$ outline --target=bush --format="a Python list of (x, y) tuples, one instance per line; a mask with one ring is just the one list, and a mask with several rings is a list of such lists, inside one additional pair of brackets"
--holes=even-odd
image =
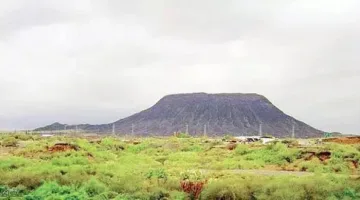
[(166, 183), (166, 182), (168, 178), (168, 176), (164, 169), (154, 169), (150, 170), (146, 175), (146, 177), (148, 180), (152, 180), (154, 178), (156, 179), (158, 184), (161, 182)]
[(25, 188), (22, 186), (21, 185), (15, 188), (8, 188), (10, 187), (0, 185), (0, 200), (2, 196), (3, 197), (6, 197), (10, 199), (13, 197), (20, 197), (26, 194), (26, 188)]
[(128, 152), (135, 153), (135, 154), (139, 153), (143, 151), (147, 148), (147, 144), (145, 144), (141, 143), (141, 144), (134, 145), (130, 145), (127, 149)]
[(180, 133), (175, 135), (177, 136), (175, 137), (180, 138), (190, 138), (191, 136), (187, 133)]
[(61, 186), (54, 182), (49, 182), (42, 185), (42, 186), (38, 188), (34, 191), (29, 194), (29, 195), (25, 196), (25, 200), (36, 200), (51, 199), (55, 199), (76, 200), (85, 200), (90, 198), (87, 195), (83, 190), (79, 190), (73, 186)]
[(203, 151), (203, 147), (199, 145), (189, 144), (190, 145), (186, 145), (181, 148), (181, 151), (188, 152), (199, 152)]
[(0, 184), (5, 184), (10, 187), (16, 187), (23, 186), (27, 188), (28, 190), (32, 190), (38, 187), (42, 184), (42, 179), (38, 175), (33, 172), (24, 171), (14, 170), (16, 171), (9, 172), (5, 174), (1, 174), (0, 172), (0, 179), (1, 177)]
[(157, 190), (151, 192), (148, 197), (149, 200), (155, 200), (168, 199), (169, 195), (169, 193), (161, 189), (157, 189)]
[(237, 146), (235, 150), (235, 154), (239, 155), (243, 155), (247, 154), (251, 152), (250, 148), (246, 145), (242, 144), (241, 144), (237, 145)]
[(352, 188), (348, 188), (348, 187), (343, 190), (343, 191), (335, 193), (334, 196), (335, 197), (337, 198), (335, 199), (360, 199), (360, 192), (359, 192)]
[(0, 170), (9, 171), (18, 169), (23, 167), (28, 166), (32, 163), (30, 160), (24, 158), (18, 157), (9, 157), (6, 159), (0, 159)]
[(23, 134), (18, 134), (14, 135), (14, 138), (22, 141), (33, 140), (33, 137), (31, 135)]
[(136, 199), (134, 198), (130, 195), (125, 194), (121, 194), (117, 196), (116, 196), (114, 200), (131, 200)]
[(291, 139), (287, 139), (289, 140), (284, 140), (280, 142), (284, 144), (285, 144), (289, 147), (295, 147), (299, 145), (299, 142), (297, 140)]
[(126, 149), (125, 148), (125, 144), (119, 141), (114, 139), (115, 138), (110, 138), (108, 137), (101, 140), (101, 145), (106, 148), (106, 150), (118, 151)]
[(316, 172), (322, 173), (325, 172), (330, 172), (329, 169), (322, 165), (321, 161), (317, 159), (313, 159), (313, 160), (303, 162), (298, 165), (301, 171)]
[(186, 193), (177, 191), (174, 191), (170, 193), (170, 199), (175, 200), (185, 200), (187, 199), (187, 195)]
[(87, 158), (82, 156), (78, 156), (73, 154), (68, 157), (61, 157), (53, 158), (52, 160), (52, 164), (54, 165), (61, 166), (65, 166), (82, 165), (87, 165), (89, 162)]
[(16, 147), (18, 143), (17, 139), (16, 139), (13, 137), (9, 137), (5, 138), (1, 143), (1, 146), (6, 147)]
[(245, 155), (245, 159), (247, 160), (262, 161), (267, 164), (271, 164), (282, 165), (294, 162), (297, 158), (301, 152), (297, 149), (289, 148), (284, 144), (280, 143), (275, 143), (277, 144), (272, 144), (260, 149), (251, 151), (249, 154)]
[(89, 197), (93, 197), (97, 195), (99, 195), (103, 193), (107, 190), (107, 188), (104, 184), (93, 178), (90, 181), (84, 185), (84, 189)]
[(224, 177), (220, 180), (213, 180), (208, 183), (204, 190), (201, 194), (201, 199), (211, 200), (224, 199), (228, 200), (243, 199), (257, 199), (253, 197), (256, 190), (256, 179), (250, 180), (249, 179), (245, 177), (240, 178), (232, 178)]
[(235, 137), (229, 134), (226, 134), (226, 135), (222, 137), (222, 141), (228, 141), (233, 139)]

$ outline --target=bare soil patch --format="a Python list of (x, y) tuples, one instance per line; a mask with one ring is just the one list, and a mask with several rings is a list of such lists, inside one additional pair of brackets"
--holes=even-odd
[(59, 143), (57, 143), (54, 145), (48, 148), (48, 151), (51, 152), (61, 152), (73, 150), (78, 151), (79, 149), (79, 147), (75, 145), (63, 142)]
[(360, 136), (356, 136), (352, 137), (344, 137), (332, 138), (328, 138), (322, 140), (325, 142), (331, 142), (343, 144), (360, 144)]

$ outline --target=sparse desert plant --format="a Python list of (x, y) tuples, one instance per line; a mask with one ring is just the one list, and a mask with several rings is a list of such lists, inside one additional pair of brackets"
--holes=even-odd
[(180, 138), (190, 138), (191, 136), (187, 133), (179, 133), (175, 135), (177, 136), (175, 137)]
[(6, 198), (7, 199), (15, 199), (17, 197), (21, 197), (25, 195), (26, 195), (27, 191), (25, 187), (21, 186), (20, 186), (13, 188), (9, 188), (8, 186), (4, 186), (0, 185), (0, 199)]
[(166, 183), (166, 182), (168, 178), (168, 176), (164, 169), (160, 168), (161, 169), (153, 169), (149, 171), (146, 175), (146, 177), (149, 181), (150, 180), (154, 178), (156, 179), (158, 186), (161, 183)]
[(247, 154), (251, 152), (251, 151), (248, 145), (240, 144), (238, 145), (237, 146), (235, 150), (235, 153), (242, 156)]
[(25, 141), (29, 140), (33, 140), (33, 137), (31, 135), (25, 134), (18, 134), (14, 135), (14, 138), (18, 140)]
[[(94, 199), (186, 199), (192, 198), (203, 199), (342, 199), (357, 199), (360, 191), (359, 180), (350, 178), (348, 173), (359, 173), (359, 169), (351, 168), (350, 161), (359, 159), (359, 151), (356, 145), (326, 145), (311, 149), (307, 149), (289, 146), (280, 142), (267, 145), (248, 145), (240, 144), (232, 151), (227, 150), (220, 138), (207, 138), (207, 142), (200, 138), (193, 137), (180, 139), (175, 137), (153, 138), (136, 138), (136, 144), (132, 141), (109, 137), (97, 138), (95, 143), (84, 139), (76, 139), (69, 137), (63, 136), (58, 138), (46, 138), (40, 137), (35, 140), (29, 139), (23, 145), (10, 148), (0, 147), (3, 152), (0, 156), (0, 190), (9, 195), (3, 198), (34, 199)], [(247, 174), (240, 169), (304, 170), (310, 172), (315, 172), (313, 176), (301, 176), (285, 175), (279, 176), (255, 175)], [(59, 140), (79, 146), (77, 151), (48, 152), (48, 148), (53, 145)], [(332, 154), (322, 161), (317, 157), (319, 152), (329, 152)], [(313, 152), (313, 156), (307, 159), (303, 157), (303, 152)], [(11, 135), (1, 135), (1, 141), (11, 138), (16, 139)], [(123, 145), (124, 150), (118, 149), (116, 145)]]
[(18, 143), (18, 140), (14, 137), (8, 137), (4, 139), (3, 139), (1, 143), (1, 146), (6, 147), (16, 147)]
[(228, 150), (232, 150), (236, 149), (237, 145), (238, 144), (234, 142), (230, 142), (232, 143), (227, 144), (226, 147)]
[(266, 164), (270, 164), (283, 165), (289, 163), (291, 163), (296, 160), (300, 152), (298, 149), (288, 148), (287, 145), (280, 143), (276, 143), (267, 146), (260, 149), (255, 150), (250, 153), (245, 155), (245, 159), (248, 160), (258, 161), (262, 161)]
[(285, 139), (287, 140), (282, 140), (281, 143), (285, 144), (289, 147), (295, 147), (299, 145), (299, 142), (297, 140), (293, 139)]
[(88, 199), (89, 197), (84, 190), (77, 190), (77, 188), (73, 186), (61, 186), (54, 182), (47, 182), (49, 183), (45, 183), (37, 189), (26, 196), (25, 195), (25, 200), (31, 200), (52, 199), (69, 199), (73, 200)]
[(226, 135), (222, 137), (222, 141), (228, 141), (233, 139), (235, 137), (229, 134), (224, 134)]
[(192, 171), (188, 171), (181, 173), (181, 177), (180, 186), (183, 192), (187, 193), (188, 194), (190, 199), (195, 199), (195, 200), (200, 198), (200, 195), (207, 181), (204, 177), (203, 173), (200, 171), (194, 170), (190, 170)]
[(202, 191), (205, 184), (205, 181), (195, 181), (187, 180), (183, 180), (179, 182), (182, 189), (182, 191), (188, 194), (190, 198), (196, 200), (200, 198), (200, 195)]
[(105, 192), (107, 189), (106, 185), (100, 182), (94, 178), (91, 179), (91, 180), (84, 185), (84, 189), (87, 194), (89, 197), (93, 197), (101, 194)]

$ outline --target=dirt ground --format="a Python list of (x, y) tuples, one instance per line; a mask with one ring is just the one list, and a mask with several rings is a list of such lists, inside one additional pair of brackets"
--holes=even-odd
[(279, 170), (245, 170), (237, 169), (235, 170), (200, 170), (204, 173), (211, 173), (218, 172), (234, 174), (253, 174), (269, 176), (287, 175), (300, 176), (311, 176), (315, 174), (311, 172), (287, 171)]
[(331, 138), (323, 139), (324, 142), (331, 142), (343, 144), (360, 144), (360, 136), (355, 136), (353, 137), (345, 137)]
[(9, 155), (10, 155), (10, 153), (13, 148), (5, 147), (1, 147), (0, 145), (0, 159), (1, 157), (5, 157)]
[(66, 143), (58, 143), (53, 146), (48, 148), (48, 151), (51, 152), (59, 152), (73, 150), (77, 151), (78, 149), (78, 147), (74, 145)]

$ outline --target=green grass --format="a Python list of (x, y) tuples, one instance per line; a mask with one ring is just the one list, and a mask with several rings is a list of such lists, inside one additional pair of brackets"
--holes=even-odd
[[(86, 139), (63, 137), (46, 138), (18, 134), (16, 135), (0, 135), (1, 142), (12, 140), (24, 145), (16, 147), (5, 145), (1, 146), (0, 157), (0, 199), (65, 199), (69, 200), (82, 199), (187, 199), (192, 198), (180, 188), (180, 181), (185, 179), (196, 182), (202, 181), (206, 183), (201, 193), (200, 199), (360, 199), (360, 181), (348, 175), (359, 173), (359, 169), (355, 169), (349, 164), (350, 160), (358, 161), (360, 157), (359, 146), (330, 144), (317, 149), (299, 149), (295, 147), (289, 148), (287, 144), (280, 143), (264, 146), (239, 145), (232, 151), (217, 147), (225, 144), (221, 139), (181, 137), (153, 138), (136, 138), (139, 144), (119, 138), (107, 137), (98, 142), (91, 143)], [(314, 175), (300, 177), (288, 175), (278, 176), (269, 176), (253, 174), (233, 173), (228, 170), (255, 169), (265, 169), (280, 170), (289, 168), (293, 170), (315, 172)], [(54, 145), (57, 141), (65, 141), (79, 146), (79, 151), (53, 152), (48, 152), (46, 148)], [(302, 156), (304, 151), (328, 151), (332, 154), (330, 159), (324, 162), (315, 157), (311, 160), (305, 160)]]

